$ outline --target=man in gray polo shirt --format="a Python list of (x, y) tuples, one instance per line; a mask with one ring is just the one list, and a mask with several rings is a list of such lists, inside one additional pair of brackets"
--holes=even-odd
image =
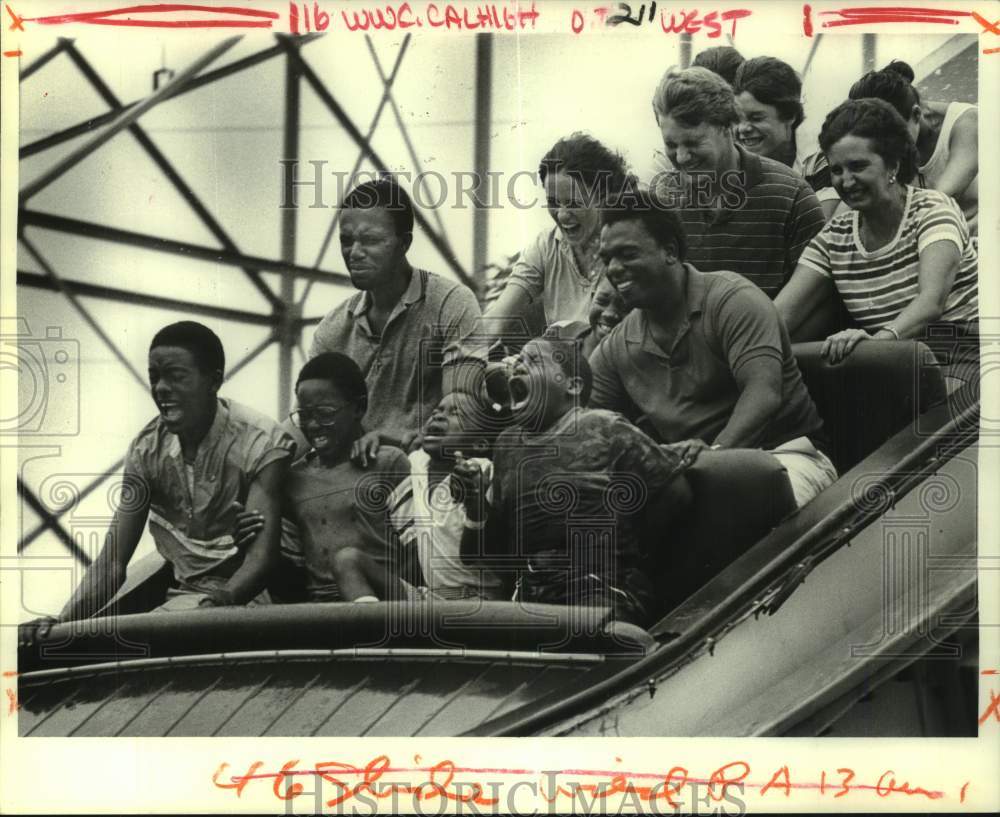
[(701, 273), (685, 261), (686, 237), (677, 213), (661, 208), (646, 191), (637, 191), (634, 198), (602, 213), (601, 252), (609, 279), (632, 311), (604, 339), (592, 354), (593, 389), (589, 407), (615, 410), (634, 418), (643, 414), (663, 442), (678, 450), (689, 463), (704, 448), (761, 448), (773, 454), (787, 470), (798, 506), (806, 503), (836, 479), (835, 468), (815, 444), (823, 424), (801, 378), (787, 333), (772, 302), (755, 284), (732, 272)]
[(341, 251), (354, 286), (361, 291), (332, 310), (317, 327), (310, 351), (310, 358), (327, 351), (344, 353), (356, 361), (364, 374), (369, 391), (368, 409), (363, 422), (367, 431), (377, 431), (382, 442), (407, 447), (445, 394), (449, 392), (462, 356), (460, 341), (470, 333), (481, 311), (473, 292), (462, 284), (411, 266), (405, 256), (412, 242), (414, 218), (412, 202), (406, 192), (390, 177), (358, 185), (345, 197), (340, 225)]

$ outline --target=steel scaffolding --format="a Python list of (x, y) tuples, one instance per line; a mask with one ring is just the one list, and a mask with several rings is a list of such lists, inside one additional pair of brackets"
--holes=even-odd
[[(59, 56), (68, 57), (110, 110), (19, 148), (19, 159), (30, 157), (87, 134), (93, 135), (19, 191), (18, 242), (43, 273), (17, 269), (17, 285), (60, 293), (142, 388), (147, 388), (145, 380), (81, 302), (80, 296), (139, 306), (155, 307), (271, 328), (268, 336), (226, 371), (227, 380), (252, 362), (274, 342), (279, 350), (279, 415), (286, 413), (291, 392), (293, 351), (300, 348), (303, 329), (320, 321), (322, 316), (302, 316), (303, 306), (314, 282), (350, 286), (348, 275), (323, 269), (320, 265), (340, 217), (336, 208), (315, 263), (308, 267), (295, 263), (298, 221), (296, 207), (282, 209), (280, 220), (281, 250), (279, 259), (244, 254), (139, 123), (140, 117), (157, 105), (280, 56), (285, 67), (284, 161), (298, 159), (302, 82), (307, 83), (330, 114), (348, 134), (359, 152), (350, 177), (353, 181), (366, 159), (382, 174), (390, 169), (370, 143), (387, 106), (392, 112), (416, 171), (421, 172), (420, 162), (391, 89), (411, 41), (406, 35), (391, 69), (387, 74), (369, 37), (365, 39), (382, 86), (382, 96), (368, 129), (363, 133), (305, 59), (301, 49), (323, 35), (276, 35), (274, 45), (209, 72), (204, 70), (242, 39), (231, 37), (210, 48), (183, 71), (142, 99), (123, 104), (70, 39), (63, 39), (21, 71), (21, 83)], [(30, 209), (30, 199), (123, 131), (128, 130), (220, 245), (213, 247), (125, 230)], [(271, 311), (261, 312), (212, 305), (109, 287), (67, 277), (55, 269), (25, 232), (27, 227), (185, 256), (239, 268), (266, 301)], [(19, 553), (50, 529), (75, 558), (86, 566), (90, 559), (64, 528), (61, 518), (123, 466), (120, 458), (64, 505), (51, 511), (19, 477), (17, 485), (20, 498), (43, 520), (18, 541)], [(476, 43), (476, 168), (482, 178), (489, 162), (490, 81), (492, 34), (479, 34)], [(478, 293), (481, 285), (459, 262), (439, 214), (432, 210), (433, 222), (417, 210), (416, 221), (454, 275)], [(487, 230), (486, 210), (475, 209), (473, 239), (475, 268), (484, 266)], [(276, 294), (260, 274), (264, 271), (280, 275), (280, 289)], [(295, 298), (295, 281), (306, 281), (302, 294)]]

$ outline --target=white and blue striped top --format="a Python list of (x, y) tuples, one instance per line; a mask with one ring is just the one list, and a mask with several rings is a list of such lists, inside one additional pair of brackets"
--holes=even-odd
[(873, 332), (891, 322), (917, 295), (921, 251), (937, 241), (951, 241), (958, 247), (960, 254), (959, 267), (941, 320), (956, 323), (966, 323), (978, 319), (978, 258), (965, 218), (953, 199), (938, 191), (908, 186), (905, 208), (897, 234), (888, 244), (874, 251), (865, 250), (860, 238), (858, 211), (852, 211), (833, 218), (802, 253), (800, 263), (832, 279), (850, 315), (863, 328)]

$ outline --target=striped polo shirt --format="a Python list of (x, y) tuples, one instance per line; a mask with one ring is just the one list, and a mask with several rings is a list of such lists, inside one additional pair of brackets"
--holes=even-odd
[[(740, 158), (740, 170), (721, 182), (724, 208), (691, 206), (700, 202), (685, 201), (679, 212), (687, 234), (688, 251), (685, 259), (701, 272), (733, 271), (750, 280), (773, 299), (791, 276), (803, 250), (824, 225), (822, 209), (813, 191), (801, 176), (781, 163), (752, 153), (736, 145)], [(681, 181), (669, 173), (658, 176), (654, 189), (667, 192), (680, 190)]]
[(873, 251), (864, 249), (859, 232), (859, 212), (853, 211), (834, 217), (803, 253), (800, 263), (832, 279), (850, 315), (863, 328), (873, 332), (891, 322), (918, 295), (920, 254), (930, 244), (940, 241), (949, 241), (955, 244), (960, 254), (959, 267), (942, 316), (943, 321), (963, 324), (978, 317), (978, 259), (965, 219), (952, 198), (938, 191), (908, 186), (903, 216), (896, 237), (885, 246)]

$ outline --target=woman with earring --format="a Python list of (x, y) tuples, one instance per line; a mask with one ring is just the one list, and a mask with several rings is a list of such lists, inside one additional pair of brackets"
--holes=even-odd
[(911, 186), (917, 174), (917, 152), (905, 122), (889, 104), (875, 98), (845, 101), (827, 115), (818, 141), (829, 163), (833, 185), (851, 211), (834, 217), (803, 252), (792, 278), (774, 301), (793, 336), (835, 289), (856, 326), (825, 337), (821, 352), (831, 363), (842, 361), (860, 342), (923, 337), (931, 324), (954, 326), (956, 336), (975, 332), (978, 323), (977, 256), (966, 221), (953, 199), (939, 191)]

